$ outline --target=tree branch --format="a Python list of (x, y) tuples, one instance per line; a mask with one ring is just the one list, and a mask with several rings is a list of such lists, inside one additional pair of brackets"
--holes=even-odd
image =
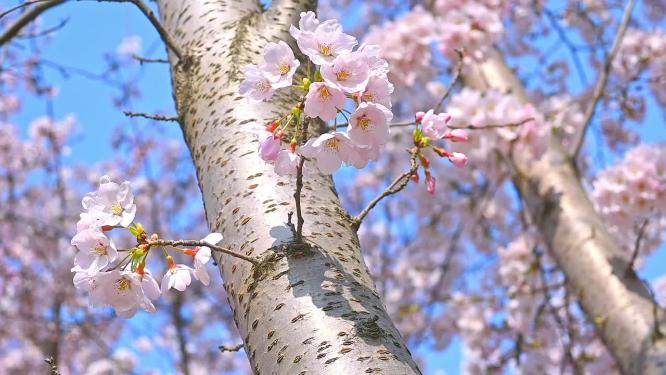
[(573, 143), (575, 145), (572, 152), (572, 158), (575, 159), (579, 153), (585, 138), (586, 131), (589, 127), (596, 110), (596, 107), (605, 89), (612, 66), (613, 61), (621, 45), (630, 21), (632, 12), (635, 4), (635, 0), (630, 0), (625, 8), (622, 20), (612, 46), (611, 50), (606, 59), (604, 65), (594, 89), (591, 102), (587, 108), (584, 116), (583, 125)]
[(142, 0), (95, 0), (101, 2), (110, 2), (121, 3), (128, 2), (133, 4), (145, 15), (156, 30), (169, 49), (173, 52), (180, 61), (184, 61), (183, 60), (184, 55), (180, 49), (175, 43), (170, 35), (162, 25), (158, 19), (155, 15), (152, 9)]
[(463, 61), (464, 57), (461, 49), (454, 49), (458, 57), (458, 60), (454, 69), (454, 74), (451, 82), (434, 108), (434, 112), (437, 112), (443, 103), (450, 94), (457, 83), (460, 77), (462, 71), (463, 65)]
[(188, 247), (192, 246), (207, 247), (214, 251), (218, 251), (247, 261), (254, 265), (258, 265), (260, 263), (257, 259), (241, 254), (230, 249), (210, 244), (204, 241), (190, 240), (156, 240), (148, 242), (150, 246), (163, 246), (184, 247)]
[(178, 122), (179, 120), (177, 116), (168, 116), (156, 114), (150, 114), (138, 112), (124, 111), (123, 113), (127, 116), (131, 118), (138, 117), (145, 118), (153, 120), (162, 121), (169, 121)]
[(218, 348), (222, 353), (227, 352), (237, 352), (241, 350), (244, 346), (242, 343), (240, 344), (235, 345), (231, 346), (227, 345), (222, 345), (218, 346)]
[(4, 45), (16, 36), (17, 36), (21, 29), (34, 20), (44, 12), (51, 8), (64, 3), (65, 0), (52, 0), (50, 1), (46, 1), (28, 10), (24, 13), (0, 35), (0, 46)]
[(357, 231), (361, 225), (362, 221), (377, 204), (383, 199), (389, 196), (397, 193), (404, 189), (407, 185), (411, 176), (415, 173), (418, 168), (417, 159), (417, 150), (413, 149), (408, 151), (412, 154), (410, 161), (411, 165), (409, 170), (403, 173), (394, 180), (390, 185), (368, 204), (368, 206), (362, 210), (359, 214), (352, 219), (352, 228)]
[[(302, 231), (304, 220), (302, 215), (301, 200), (301, 192), (303, 185), (303, 168), (305, 159), (301, 156), (297, 168), (296, 185), (296, 189), (294, 193), (294, 197), (295, 201), (297, 218), (296, 229), (295, 241), (298, 243), (302, 242)], [(304, 119), (300, 135), (300, 141), (304, 143), (306, 141), (308, 132), (308, 120)]]
[(142, 65), (145, 63), (163, 63), (168, 64), (168, 60), (167, 59), (153, 58), (147, 58), (139, 56), (133, 53), (132, 58), (136, 59)]
[(633, 270), (635, 262), (638, 256), (642, 240), (645, 234), (646, 229), (649, 222), (649, 219), (646, 218), (641, 224), (638, 230), (637, 239), (636, 237), (633, 253), (629, 263), (625, 271), (625, 275), (630, 275), (635, 270)]
[(58, 369), (57, 364), (54, 359), (53, 357), (49, 357), (45, 359), (44, 358), (44, 362), (49, 365), (49, 374), (52, 375), (60, 375), (60, 373)]

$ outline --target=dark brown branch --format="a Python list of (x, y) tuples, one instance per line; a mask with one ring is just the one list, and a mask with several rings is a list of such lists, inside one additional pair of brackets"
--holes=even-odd
[(52, 375), (60, 375), (60, 373), (58, 369), (57, 364), (53, 357), (49, 357), (45, 359), (44, 358), (44, 362), (49, 365), (49, 374)]
[(132, 58), (136, 59), (142, 65), (145, 63), (168, 63), (168, 59), (152, 58), (147, 58), (139, 56), (133, 53)]
[(534, 118), (527, 118), (516, 123), (498, 124), (478, 125), (472, 125), (474, 124), (455, 126), (457, 125), (449, 125), (448, 127), (452, 129), (462, 129), (475, 130), (494, 129), (498, 128), (517, 127), (525, 124), (526, 123), (534, 120)]
[(391, 195), (398, 193), (406, 187), (411, 177), (416, 171), (418, 168), (417, 160), (418, 152), (415, 148), (408, 151), (411, 153), (410, 169), (399, 176), (383, 191), (375, 198), (356, 216), (352, 220), (352, 227), (354, 230), (358, 230), (363, 220), (376, 205), (383, 199)]
[(227, 352), (236, 352), (240, 351), (243, 347), (244, 346), (241, 342), (241, 344), (234, 345), (232, 346), (226, 345), (222, 345), (218, 346), (218, 348), (222, 353)]
[(64, 18), (66, 19), (62, 19), (59, 23), (52, 27), (42, 30), (29, 34), (23, 34), (19, 33), (16, 37), (16, 38), (27, 39), (35, 38), (50, 34), (62, 28), (69, 22), (69, 18)]
[(614, 59), (618, 52), (630, 21), (632, 12), (635, 4), (635, 0), (630, 0), (624, 10), (623, 18), (619, 27), (610, 52), (605, 61), (594, 89), (591, 102), (588, 106), (584, 115), (583, 125), (578, 133), (574, 143), (574, 147), (572, 151), (572, 158), (575, 159), (579, 153), (585, 138), (585, 135), (595, 113), (597, 105), (602, 96), (606, 86), (612, 65)]
[[(301, 192), (303, 185), (303, 168), (305, 159), (301, 156), (297, 168), (296, 185), (296, 189), (294, 193), (294, 196), (296, 208), (296, 214), (297, 218), (295, 240), (298, 243), (302, 242), (302, 231), (304, 220), (302, 215), (301, 200)], [(306, 118), (303, 122), (300, 137), (300, 142), (304, 144), (307, 139), (308, 125), (308, 121)]]
[(139, 112), (135, 112), (125, 111), (123, 113), (127, 116), (132, 118), (137, 117), (147, 118), (148, 119), (160, 121), (170, 121), (177, 122), (179, 121), (178, 117), (174, 116), (168, 116), (156, 114), (148, 114)]
[(65, 0), (52, 0), (50, 1), (46, 1), (29, 9), (24, 13), (0, 35), (0, 46), (4, 45), (17, 35), (26, 25), (33, 21), (44, 12), (51, 8), (64, 3)]
[(462, 71), (464, 58), (463, 53), (461, 49), (456, 49), (455, 51), (458, 57), (458, 60), (454, 69), (453, 77), (451, 82), (434, 108), (434, 112), (437, 112), (443, 103), (450, 94), (457, 83), (460, 77)]
[(628, 265), (625, 271), (625, 275), (631, 275), (634, 271), (633, 269), (640, 250), (642, 240), (645, 234), (647, 226), (650, 220), (646, 218), (641, 224), (638, 230), (637, 236), (635, 241), (633, 253)]
[(119, 3), (128, 2), (133, 4), (145, 15), (156, 30), (169, 49), (173, 52), (180, 61), (184, 61), (183, 60), (184, 55), (180, 49), (169, 34), (163, 27), (151, 8), (142, 0), (95, 0), (101, 2), (114, 2)]
[(258, 265), (259, 261), (251, 257), (241, 254), (230, 249), (210, 244), (204, 241), (190, 240), (156, 240), (154, 241), (150, 241), (148, 245), (155, 246), (161, 246), (184, 247), (207, 247), (214, 251), (218, 251), (247, 261), (254, 265)]

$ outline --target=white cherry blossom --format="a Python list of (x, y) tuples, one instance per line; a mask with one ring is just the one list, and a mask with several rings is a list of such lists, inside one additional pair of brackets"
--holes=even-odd
[[(136, 206), (133, 202), (133, 195), (129, 181), (125, 181), (120, 185), (110, 180), (109, 176), (105, 175), (100, 178), (100, 186), (96, 192), (86, 194), (82, 201), (82, 205), (93, 218), (98, 221), (101, 226), (115, 226), (119, 225), (125, 227), (129, 226), (134, 219), (136, 212)], [(90, 221), (90, 218), (85, 219)]]
[(79, 232), (72, 238), (71, 243), (79, 249), (75, 257), (75, 264), (83, 268), (94, 270), (101, 270), (116, 259), (117, 255), (116, 247), (111, 239), (99, 230), (93, 229), (88, 229)]

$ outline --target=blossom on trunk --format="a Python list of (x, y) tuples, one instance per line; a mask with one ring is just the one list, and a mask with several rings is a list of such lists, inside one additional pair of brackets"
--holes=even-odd
[(325, 82), (331, 85), (336, 86), (348, 93), (354, 93), (363, 91), (368, 83), (369, 77), (369, 69), (362, 55), (358, 53), (349, 53), (337, 57), (333, 60), (331, 65), (326, 65), (322, 66), (321, 71), (322, 76)]
[(343, 162), (352, 165), (359, 162), (359, 157), (355, 146), (351, 140), (345, 133), (337, 132), (324, 134), (315, 139), (311, 139), (298, 150), (303, 156), (308, 157), (315, 158), (318, 169), (325, 174), (331, 174), (340, 168)]
[(290, 47), (283, 41), (275, 43), (268, 43), (264, 48), (264, 57), (265, 63), (259, 67), (270, 81), (272, 88), (276, 89), (290, 86), (292, 84), (293, 76), (300, 64), (299, 60), (295, 58), (294, 54)]
[(329, 84), (322, 82), (317, 82), (310, 85), (309, 90), (306, 96), (304, 111), (308, 117), (320, 117), (322, 120), (327, 121), (333, 120), (337, 114), (338, 108), (343, 108), (346, 97), (342, 90)]
[(349, 137), (357, 145), (373, 147), (384, 145), (388, 141), (389, 131), (388, 123), (393, 116), (390, 110), (380, 104), (372, 103), (361, 103), (356, 111), (350, 116), (349, 123)]
[(357, 42), (355, 37), (343, 33), (342, 27), (337, 20), (328, 20), (320, 23), (315, 17), (313, 12), (302, 12), (299, 24), (300, 29), (292, 25), (290, 28), (290, 33), (296, 40), (298, 45), (302, 52), (310, 58), (314, 64), (321, 65), (327, 65), (331, 64), (335, 57), (343, 54), (350, 53)]
[(275, 89), (266, 71), (263, 70), (255, 64), (248, 64), (243, 68), (243, 72), (245, 79), (241, 82), (239, 90), (241, 95), (256, 101), (262, 101), (270, 98), (274, 95)]
[(295, 175), (297, 171), (297, 167), (299, 162), (299, 158), (298, 155), (290, 150), (281, 150), (278, 154), (277, 158), (275, 161), (275, 173), (280, 176)]

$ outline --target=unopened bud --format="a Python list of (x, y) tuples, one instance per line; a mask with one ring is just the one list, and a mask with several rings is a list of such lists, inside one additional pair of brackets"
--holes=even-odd
[(271, 133), (275, 131), (279, 125), (279, 120), (275, 120), (277, 121), (274, 121), (270, 124), (266, 126), (266, 130)]
[(449, 159), (456, 167), (464, 167), (468, 164), (468, 160), (467, 156), (461, 153), (457, 152), (454, 152), (450, 154)]
[(416, 111), (415, 117), (415, 121), (418, 125), (419, 124), (422, 122), (424, 115), (425, 117), (425, 112), (421, 111), (417, 112)]
[(442, 138), (450, 140), (453, 142), (467, 142), (469, 139), (468, 135), (466, 131), (462, 129), (455, 129), (448, 131), (447, 131)]

